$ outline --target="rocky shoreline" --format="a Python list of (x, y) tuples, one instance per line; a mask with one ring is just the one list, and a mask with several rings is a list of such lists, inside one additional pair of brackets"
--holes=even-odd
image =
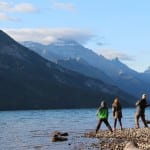
[(85, 133), (85, 137), (90, 138), (97, 138), (99, 139), (99, 143), (97, 144), (92, 144), (91, 147), (95, 148), (99, 148), (102, 150), (132, 150), (136, 149), (145, 150), (150, 150), (150, 128), (141, 128), (137, 129), (133, 128), (128, 128), (130, 129), (126, 129), (120, 130), (118, 129), (112, 133), (110, 131), (106, 130), (98, 130), (100, 131), (96, 134), (95, 132), (91, 132)]

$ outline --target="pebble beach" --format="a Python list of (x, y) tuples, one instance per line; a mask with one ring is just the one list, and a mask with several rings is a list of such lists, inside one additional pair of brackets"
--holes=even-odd
[(102, 150), (124, 150), (127, 143), (134, 141), (137, 145), (138, 149), (143, 150), (150, 150), (150, 128), (138, 128), (140, 129), (132, 128), (128, 128), (121, 130), (119, 129), (115, 130), (112, 134), (110, 131), (106, 130), (98, 130), (100, 131), (96, 134), (95, 132), (90, 132), (85, 134), (85, 137), (90, 138), (97, 138), (99, 139), (99, 143), (97, 144), (92, 144), (91, 147), (100, 148)]

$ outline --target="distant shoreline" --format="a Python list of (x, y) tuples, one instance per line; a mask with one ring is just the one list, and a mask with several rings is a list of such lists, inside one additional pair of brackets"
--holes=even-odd
[[(20, 108), (19, 110), (19, 108), (15, 109), (0, 109), (0, 111), (22, 111), (35, 110), (67, 110), (76, 109), (74, 110), (79, 109), (96, 109), (99, 107), (92, 107), (82, 108), (78, 107), (80, 108), (29, 108), (25, 109), (24, 107), (24, 109)], [(122, 109), (133, 109), (136, 107), (125, 107)], [(111, 109), (111, 107), (108, 108)]]

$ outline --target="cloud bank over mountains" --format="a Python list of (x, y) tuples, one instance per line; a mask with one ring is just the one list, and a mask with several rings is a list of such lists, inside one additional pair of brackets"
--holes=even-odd
[(89, 30), (76, 29), (66, 28), (42, 28), (36, 29), (26, 28), (22, 29), (24, 28), (20, 29), (4, 29), (4, 31), (10, 35), (16, 40), (20, 42), (23, 41), (30, 41), (39, 42), (44, 44), (48, 44), (54, 42), (55, 42), (60, 39), (70, 40), (74, 40), (82, 44), (84, 44), (89, 41), (94, 37), (94, 34)]
[[(60, 39), (67, 40), (73, 40), (78, 42), (81, 44), (86, 44), (87, 43), (96, 37), (92, 32), (93, 31), (80, 29), (62, 28), (34, 28), (36, 29), (28, 28), (23, 28), (19, 29), (4, 29), (5, 32), (13, 37), (15, 40), (20, 42), (25, 41), (29, 41), (38, 42), (44, 44), (49, 44), (55, 42), (56, 42)], [(108, 59), (111, 59), (118, 58), (123, 61), (129, 61), (127, 62), (135, 61), (134, 58), (134, 56), (129, 55), (119, 51), (111, 49), (107, 49), (101, 48), (98, 50), (92, 50), (101, 55), (102, 55)]]
[(118, 58), (123, 61), (135, 61), (134, 57), (136, 56), (132, 56), (119, 51), (111, 49), (101, 49), (97, 51), (99, 52), (98, 53), (104, 56), (109, 59), (113, 59), (117, 57)]

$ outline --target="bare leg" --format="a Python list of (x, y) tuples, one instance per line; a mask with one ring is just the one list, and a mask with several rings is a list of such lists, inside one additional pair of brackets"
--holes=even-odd
[(137, 128), (141, 127), (139, 125), (139, 120), (140, 114), (136, 113), (135, 118), (136, 129)]
[(145, 127), (149, 127), (148, 126), (145, 119), (145, 115), (141, 115), (141, 119), (144, 124)]

